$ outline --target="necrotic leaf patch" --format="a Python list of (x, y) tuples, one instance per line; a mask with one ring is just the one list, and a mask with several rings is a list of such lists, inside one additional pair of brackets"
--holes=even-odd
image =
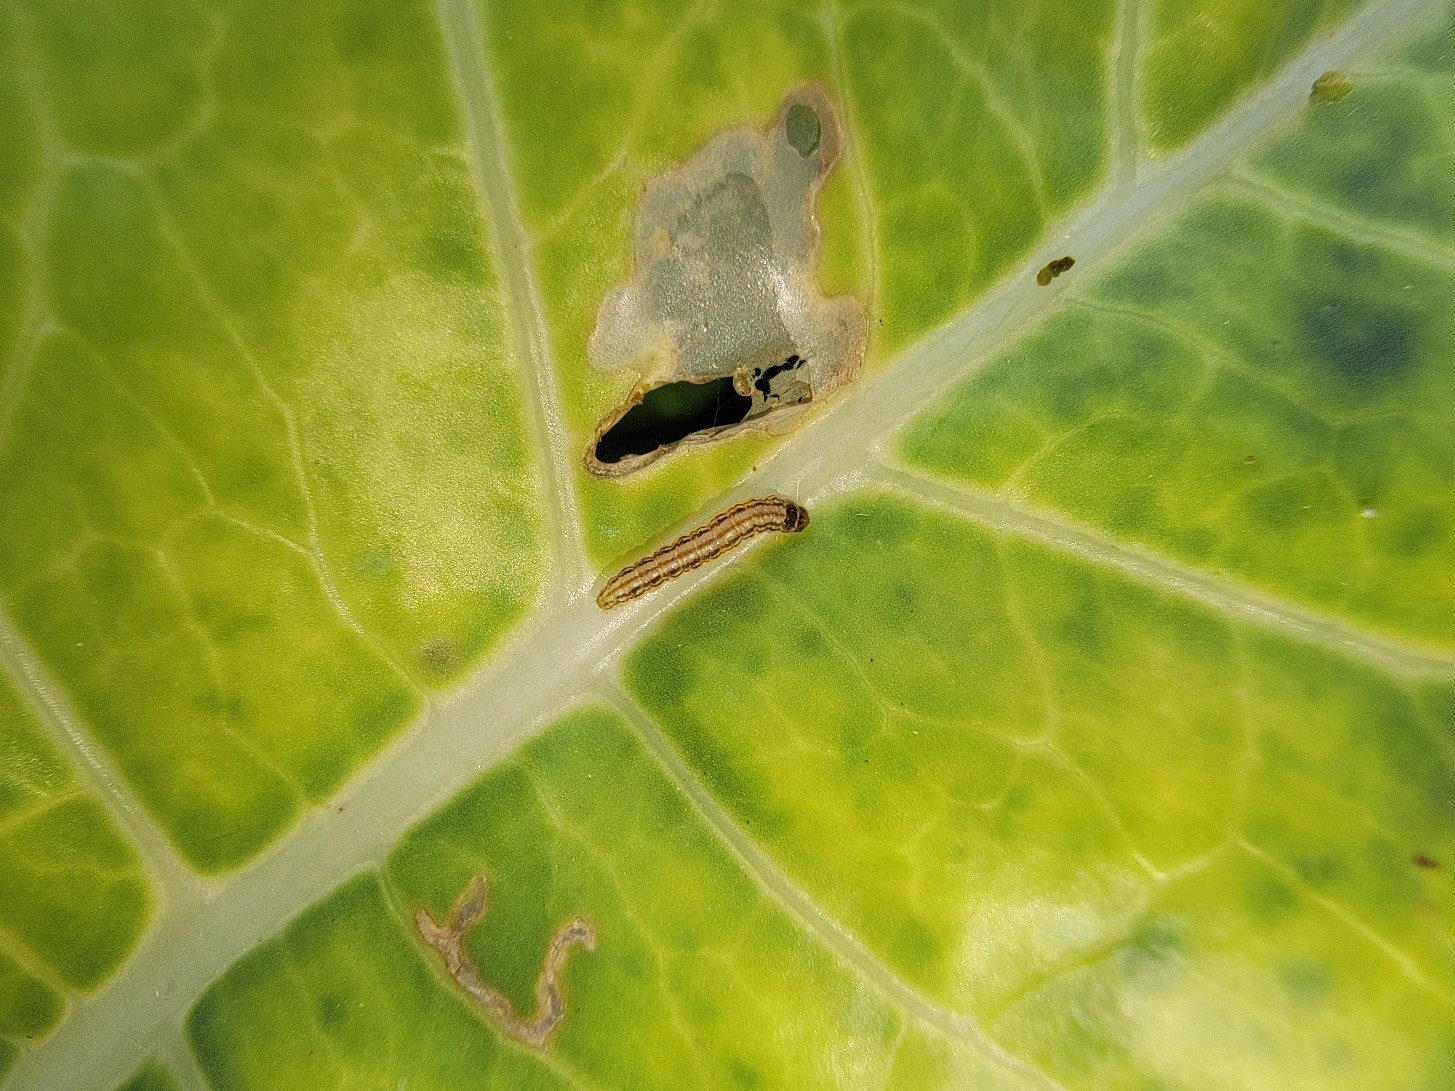
[(863, 359), (866, 327), (862, 303), (851, 296), (825, 298), (815, 278), (820, 232), (813, 212), (818, 193), (842, 150), (842, 129), (833, 103), (821, 88), (811, 84), (791, 91), (768, 130), (740, 129), (719, 134), (685, 162), (645, 186), (634, 222), (633, 277), (605, 295), (587, 351), (594, 367), (609, 371), (636, 370), (638, 380), (625, 400), (602, 419), (584, 459), (588, 471), (613, 477), (641, 468), (681, 445), (715, 441), (749, 427), (784, 429), (808, 406), (854, 378)]

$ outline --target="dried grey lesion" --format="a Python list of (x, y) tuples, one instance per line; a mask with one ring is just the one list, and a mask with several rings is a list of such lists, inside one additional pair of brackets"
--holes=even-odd
[(535, 989), (536, 1011), (529, 1019), (518, 1015), (508, 998), (483, 980), (465, 949), (465, 937), (470, 928), (483, 916), (488, 903), (488, 878), (482, 874), (473, 876), (443, 923), (436, 922), (423, 907), (414, 916), (420, 936), (439, 953), (451, 977), (477, 1004), (491, 1023), (502, 1033), (521, 1043), (543, 1050), (566, 1014), (559, 979), (566, 957), (575, 945), (594, 951), (596, 944), (596, 931), (586, 919), (577, 916), (560, 928), (551, 940)]
[[(816, 281), (820, 233), (814, 210), (819, 191), (842, 151), (843, 131), (835, 106), (821, 86), (805, 85), (790, 92), (768, 130), (736, 129), (717, 135), (684, 163), (647, 183), (634, 222), (634, 271), (630, 280), (613, 288), (602, 302), (587, 352), (592, 365), (606, 371), (636, 371), (638, 380), (627, 398), (601, 421), (584, 459), (589, 472), (610, 477), (642, 468), (679, 446), (715, 441), (748, 428), (787, 430), (807, 407), (855, 378), (865, 351), (866, 324), (862, 302), (851, 296), (825, 297)], [(687, 422), (680, 437), (664, 431), (664, 441), (646, 451), (611, 441), (614, 430), (653, 393), (678, 383), (711, 384), (712, 411), (701, 422)]]

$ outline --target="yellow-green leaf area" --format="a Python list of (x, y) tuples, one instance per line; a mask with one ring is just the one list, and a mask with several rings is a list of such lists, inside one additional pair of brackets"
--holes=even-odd
[[(0, 1086), (158, 1091), (781, 1088), (1025, 1091), (1447, 1091), (1455, 1073), (1455, 35), (1422, 0), (747, 0), (735, 2), (485, 0), (0, 0)], [(752, 138), (776, 119), (771, 153), (796, 153), (823, 237), (792, 228), (794, 200), (764, 204), (795, 257), (780, 267), (742, 220), (714, 220), (761, 279), (812, 287), (801, 255), (815, 253), (822, 293), (854, 295), (836, 351), (865, 376), (776, 427), (682, 450), (614, 481), (581, 464), (594, 430), (632, 388), (641, 340), (589, 338), (607, 293), (660, 262), (665, 294), (696, 290), (634, 219), (648, 187), (717, 146), (767, 171)], [(804, 534), (768, 534), (604, 614), (587, 584), (745, 495), (774, 491), (812, 509)], [(845, 141), (821, 193), (812, 161), (832, 120)], [(754, 395), (795, 400), (809, 390), (790, 371)]]
[[(0, 146), (6, 150), (0, 157), (0, 391), (5, 391), (11, 385), (15, 345), (23, 325), (27, 299), (25, 288), (26, 259), (18, 230), (18, 220), (33, 186), (38, 167), (35, 128), (27, 112), (15, 71), (17, 59), (11, 39), (11, 19), (7, 10), (0, 8)], [(0, 407), (5, 406), (5, 397), (0, 393)]]
[[(770, 441), (749, 434), (712, 447), (678, 452), (624, 480), (601, 481), (581, 465), (599, 421), (625, 398), (632, 385), (631, 376), (595, 370), (587, 360), (587, 343), (604, 293), (631, 275), (631, 222), (637, 198), (646, 179), (680, 162), (721, 129), (769, 126), (787, 89), (804, 80), (820, 80), (843, 107), (829, 26), (814, 11), (789, 2), (750, 3), (725, 7), (616, 1), (573, 14), (549, 3), (482, 2), (488, 56), (495, 76), (531, 262), (561, 393), (566, 457), (578, 495), (586, 550), (597, 564), (615, 564), (724, 492), (770, 447)], [(826, 241), (821, 254), (826, 285), (837, 291), (867, 292), (862, 209), (852, 195), (847, 155), (835, 169), (817, 208)]]
[(25, 1042), (40, 1039), (58, 1023), (64, 1014), (64, 1003), (59, 994), (4, 955), (0, 953), (0, 1078), (14, 1065)]
[(187, 1019), (187, 1036), (199, 1064), (214, 1091), (320, 1091), (327, 1088), (380, 1087), (440, 1091), (469, 1088), (554, 1091), (572, 1086), (544, 1064), (497, 1041), (424, 960), (423, 951), (404, 934), (400, 919), (376, 876), (366, 873), (295, 919), (279, 936), (255, 949), (209, 989)]
[[(965, 382), (909, 429), (901, 448), (910, 460), (988, 493), (1064, 515), (1366, 628), (1434, 648), (1455, 649), (1455, 377), (1454, 251), (1444, 239), (1421, 234), (1441, 200), (1455, 199), (1453, 176), (1400, 153), (1361, 153), (1355, 179), (1349, 147), (1371, 140), (1370, 121), (1349, 113), (1351, 128), (1340, 127), (1324, 111), (1370, 109), (1374, 117), (1401, 116), (1422, 132), (1432, 109), (1455, 117), (1455, 96), (1417, 78), (1389, 77), (1377, 92), (1358, 89), (1341, 103), (1311, 106), (1305, 124), (1096, 281), (1079, 290), (1037, 330)], [(1431, 134), (1439, 154), (1449, 139)]]
[[(886, 494), (861, 494), (818, 513), (803, 539), (773, 549), (669, 617), (627, 660), (627, 684), (710, 791), (802, 890), (905, 979), (944, 1005), (982, 1019), (1002, 1043), (1073, 1086), (1135, 1088), (1157, 1084), (1182, 1057), (1188, 1086), (1304, 1087), (1305, 1039), (1316, 1037), (1332, 1086), (1381, 1086), (1387, 1056), (1437, 1087), (1455, 1032), (1450, 991), (1455, 910), (1442, 861), (1455, 850), (1455, 785), (1448, 686), (1394, 679), (1325, 652), (1282, 640), (1076, 556)], [(1176, 933), (1168, 967), (1121, 973), (1145, 939)], [(1282, 890), (1297, 915), (1259, 916), (1249, 902), (1264, 888)], [(1215, 1026), (1270, 1038), (1267, 1050), (1230, 1049)], [(1070, 984), (1102, 965), (1114, 967), (1081, 988)], [(1280, 954), (1284, 930), (1300, 935), (1300, 945)], [(1166, 906), (1205, 906), (1201, 916)]]
[(1284, 872), (1244, 853), (1222, 855), (1202, 870), (1159, 889), (1126, 937), (1016, 996), (996, 1018), (996, 1031), (1005, 1042), (1023, 1046), (1068, 1086), (1131, 1088), (1166, 1086), (1264, 1089), (1318, 1086), (1336, 1091), (1400, 1091), (1444, 1088), (1455, 1079), (1455, 1034), (1447, 995), (1439, 999), (1405, 975), (1391, 956), (1361, 934), (1361, 922), (1343, 918)]
[(1141, 65), (1141, 121), (1153, 150), (1162, 151), (1180, 147), (1217, 120), (1243, 95), (1251, 93), (1315, 35), (1332, 31), (1357, 5), (1357, 0), (1150, 0), (1142, 24), (1146, 36)]
[(817, 80), (830, 90), (846, 127), (847, 147), (818, 201), (821, 277), (828, 292), (856, 292), (869, 306), (871, 366), (965, 306), (1037, 240), (1048, 218), (1069, 208), (1105, 172), (1114, 4), (1040, 2), (893, 6), (843, 3), (814, 8), (778, 2), (700, 6), (613, 3), (594, 7), (588, 20), (553, 5), (485, 2), (481, 9), (531, 260), (562, 395), (567, 460), (575, 474), (587, 551), (598, 564), (616, 564), (711, 502), (774, 446), (771, 439), (744, 435), (713, 446), (680, 451), (624, 480), (599, 481), (579, 468), (598, 423), (631, 389), (632, 376), (593, 370), (587, 359), (587, 343), (604, 293), (631, 275), (631, 221), (642, 185), (726, 128), (768, 126), (785, 94), (794, 84)]
[(159, 1061), (151, 1061), (145, 1065), (123, 1084), (118, 1087), (116, 1091), (180, 1091), (179, 1086), (170, 1070)]
[(596, 931), (596, 950), (573, 952), (562, 977), (565, 1014), (548, 1048), (561, 1070), (576, 1086), (606, 1088), (906, 1088), (1022, 1086), (959, 1043), (915, 1022), (814, 937), (759, 885), (673, 783), (639, 737), (614, 713), (589, 708), (568, 716), (407, 835), (391, 859), (390, 873), (403, 903), (442, 920), (474, 874), (485, 874), (491, 886), (488, 910), (467, 938), (470, 957), (523, 1014), (534, 1009), (534, 985), (552, 934), (572, 917), (584, 917)]
[(1362, 231), (1387, 237), (1390, 246), (1404, 246), (1448, 267), (1455, 252), (1455, 188), (1448, 169), (1455, 156), (1455, 77), (1449, 60), (1455, 47), (1455, 17), (1453, 13), (1437, 28), (1394, 55), (1348, 75), (1350, 91), (1337, 101), (1317, 104), (1294, 132), (1253, 157), (1252, 175), (1301, 206), (1352, 233)]
[(18, 158), (0, 169), (0, 273), (0, 342), (0, 598), (23, 636), (189, 863), (211, 873), (244, 863), (334, 790), (414, 717), (424, 691), (457, 677), (499, 641), (535, 600), (545, 563), (535, 464), (528, 448), (522, 398), (439, 26), (432, 5), (332, 3), (305, 11), (240, 1), (224, 12), (186, 2), (25, 3), (6, 13), (0, 47), (13, 57), (0, 80), (0, 126)]
[[(1242, 685), (1251, 733), (1242, 831), (1235, 841), (1156, 892), (1132, 930), (1079, 964), (1035, 983), (1002, 1008), (996, 1019), (1007, 1044), (1018, 1044), (1075, 1083), (1106, 1080), (1109, 1086), (1138, 1086), (1137, 1080), (1186, 1078), (1194, 1086), (1382, 1088), (1441, 1088), (1455, 1078), (1455, 1021), (1450, 983), (1455, 896), (1445, 867), (1455, 846), (1455, 813), (1449, 794), (1455, 768), (1455, 708), (1449, 683), (1395, 681), (1325, 652), (1261, 634), (1249, 634)], [(1045, 1042), (1054, 1042), (1062, 1060), (1052, 1063)]]
[(874, 213), (877, 304), (885, 350), (899, 349), (965, 307), (1037, 241), (1049, 220), (1065, 211), (1102, 176), (1108, 157), (1111, 72), (1116, 5), (1106, 0), (995, 0), (974, 4), (937, 0), (915, 5), (846, 2), (840, 5), (844, 60)]
[(0, 1074), (8, 1068), (21, 1044), (43, 1038), (62, 1018), (67, 994), (90, 991), (110, 976), (135, 946), (152, 913), (152, 894), (139, 859), (98, 800), (79, 784), (73, 767), (51, 742), (9, 682), (0, 677)]

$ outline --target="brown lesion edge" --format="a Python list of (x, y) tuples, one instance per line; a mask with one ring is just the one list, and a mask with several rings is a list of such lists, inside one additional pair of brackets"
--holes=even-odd
[[(810, 396), (798, 402), (773, 406), (734, 424), (697, 431), (645, 454), (628, 456), (614, 463), (601, 462), (595, 455), (601, 439), (654, 389), (679, 382), (710, 382), (732, 375), (737, 392), (746, 395), (751, 381), (743, 377), (752, 365), (740, 365), (735, 371), (693, 376), (681, 374), (675, 364), (657, 373), (639, 377), (623, 399), (600, 419), (581, 458), (581, 465), (592, 476), (608, 479), (627, 476), (677, 451), (710, 445), (749, 431), (785, 436), (801, 424), (814, 403), (855, 379), (867, 348), (868, 324), (862, 319), (862, 302), (857, 334), (840, 355), (835, 376), (828, 387), (810, 388)], [(821, 123), (820, 144), (814, 151), (820, 158), (820, 169), (805, 193), (800, 215), (811, 225), (810, 243), (800, 273), (818, 290), (818, 263), (822, 244), (815, 206), (826, 179), (844, 150), (843, 124), (834, 98), (822, 83), (811, 81), (791, 88), (770, 125), (760, 131), (747, 126), (717, 132), (690, 156), (660, 173), (656, 178), (677, 176), (698, 162), (726, 137), (770, 139), (786, 122), (794, 104), (810, 105)], [(625, 283), (632, 283), (641, 275), (640, 260), (635, 253), (639, 224), (634, 220), (631, 236), (634, 249), (631, 272)], [(820, 307), (854, 296), (825, 297), (814, 292)], [(653, 179), (639, 188), (635, 217), (640, 217), (643, 195)], [(808, 349), (794, 345), (794, 351), (803, 355)]]
[(423, 907), (415, 913), (415, 924), (422, 938), (439, 953), (450, 976), (484, 1013), (490, 1023), (506, 1036), (537, 1049), (544, 1049), (565, 1015), (565, 1004), (558, 979), (570, 949), (578, 945), (591, 952), (596, 948), (596, 931), (587, 919), (576, 916), (558, 930), (551, 940), (535, 989), (536, 1011), (529, 1019), (517, 1014), (508, 998), (483, 980), (465, 949), (465, 935), (484, 914), (488, 903), (489, 883), (484, 873), (471, 878), (443, 923), (435, 921)]

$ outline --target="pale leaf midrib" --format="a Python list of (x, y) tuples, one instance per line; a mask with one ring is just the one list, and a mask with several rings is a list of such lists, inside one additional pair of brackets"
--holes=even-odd
[(0, 450), (9, 440), (15, 417), (24, 398), (38, 348), (53, 320), (44, 288), (47, 276), (44, 232), (59, 189), (62, 141), (40, 103), (40, 96), (32, 85), (39, 67), (26, 14), (17, 5), (11, 9), (12, 45), (25, 72), (16, 71), (15, 82), (32, 115), (38, 143), (38, 164), (17, 230), (25, 257), (25, 272), (28, 282), (18, 335), (13, 342), (11, 367), (0, 383)]
[(1296, 605), (1234, 580), (1226, 579), (1056, 515), (1018, 504), (976, 488), (889, 464), (877, 464), (865, 473), (869, 482), (980, 523), (1081, 557), (1100, 567), (1111, 568), (1147, 586), (1194, 599), (1231, 618), (1242, 619), (1306, 643), (1323, 647), (1341, 655), (1362, 659), (1388, 673), (1402, 677), (1455, 678), (1455, 659), (1406, 645), (1394, 639), (1353, 626), (1340, 618)]
[(459, 106), (473, 174), (495, 264), (502, 306), (505, 310), (515, 362), (525, 381), (523, 391), (527, 430), (535, 455), (537, 483), (546, 512), (552, 561), (550, 578), (540, 601), (579, 592), (589, 579), (570, 462), (567, 456), (562, 398), (532, 265), (532, 252), (511, 170), (512, 161), (474, 0), (435, 0)]
[(1112, 177), (1114, 182), (1135, 179), (1145, 154), (1140, 126), (1141, 64), (1141, 48), (1144, 37), (1144, 20), (1149, 0), (1117, 0), (1109, 104), (1112, 120)]
[(146, 877), (153, 883), (159, 896), (158, 912), (166, 912), (168, 907), (195, 908), (202, 898), (203, 882), (183, 864), (177, 852), (144, 808), (108, 753), (79, 726), (84, 722), (70, 702), (20, 636), (4, 607), (0, 607), (0, 668), (38, 724), (65, 755), (80, 787), (103, 805), (137, 851)]
[[(699, 570), (628, 608), (603, 616), (586, 594), (569, 593), (525, 624), (517, 639), (456, 694), (439, 702), (423, 722), (349, 782), (333, 810), (312, 812), (291, 834), (221, 888), (204, 906), (182, 906), (164, 913), (136, 956), (104, 992), (78, 1009), (41, 1048), (19, 1062), (6, 1091), (41, 1091), (81, 1083), (119, 1083), (144, 1060), (154, 1027), (177, 1026), (200, 994), (227, 966), (360, 869), (380, 863), (402, 830), (473, 779), (531, 733), (547, 726), (597, 676), (612, 669), (641, 633), (683, 599), (751, 554), (749, 547), (724, 564)], [(1413, 29), (1420, 18), (1443, 7), (1437, 0), (1397, 0), (1365, 7), (1338, 34), (1316, 40), (1258, 93), (1181, 152), (1144, 166), (1135, 181), (1100, 196), (1046, 235), (1046, 241), (978, 303), (906, 351), (894, 368), (866, 378), (810, 423), (721, 500), (779, 491), (811, 502), (862, 482), (879, 449), (931, 398), (983, 365), (1053, 308), (1061, 292), (1034, 286), (1034, 272), (1051, 256), (1072, 252), (1081, 268), (1098, 264), (1170, 209), (1179, 208), (1261, 137), (1297, 112), (1315, 78)], [(515, 333), (528, 344), (542, 332), (518, 207), (482, 184), (482, 201), (493, 230), (500, 212), (519, 245), (497, 245), (504, 271), (512, 267), (532, 319)], [(469, 0), (439, 0), (441, 14), (475, 23)], [(472, 126), (474, 155), (479, 161), (482, 135), (498, 142), (494, 122)], [(550, 359), (543, 354), (529, 362), (533, 383), (545, 382)], [(491, 84), (477, 45), (463, 60), (480, 66), (482, 94)], [(544, 391), (535, 427), (550, 427)], [(513, 184), (501, 159), (496, 169), (511, 196)], [(511, 304), (512, 324), (522, 310)]]

